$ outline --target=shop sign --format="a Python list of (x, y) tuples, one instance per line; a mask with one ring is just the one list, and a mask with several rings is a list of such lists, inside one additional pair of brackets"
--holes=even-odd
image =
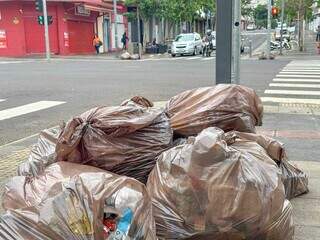
[(76, 5), (75, 10), (75, 15), (84, 16), (90, 16), (91, 12), (88, 8), (87, 10), (84, 5)]
[(7, 40), (6, 31), (4, 30), (0, 30), (0, 49), (8, 48), (7, 47)]
[(68, 32), (64, 32), (64, 45), (65, 47), (69, 47), (69, 33)]

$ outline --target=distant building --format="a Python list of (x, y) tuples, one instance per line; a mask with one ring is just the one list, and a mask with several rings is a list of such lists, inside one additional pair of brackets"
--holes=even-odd
[[(127, 29), (127, 19), (122, 14), (127, 11), (125, 6), (122, 1), (118, 1), (117, 9), (119, 14), (115, 17), (113, 13), (113, 9), (112, 0), (47, 0), (48, 4), (48, 15), (52, 17), (53, 21), (49, 27), (50, 39), (50, 47), (53, 54), (65, 55), (74, 54), (90, 54), (94, 52), (93, 43), (93, 38), (94, 34), (98, 34), (104, 45), (100, 48), (103, 52), (116, 50), (114, 31), (115, 21), (118, 27), (118, 46), (121, 47), (121, 36)], [(35, 5), (35, 1), (6, 0), (8, 1), (0, 1), (0, 56), (23, 56), (37, 54), (45, 53), (44, 27), (38, 23), (38, 18), (42, 13), (36, 11)]]
[(312, 16), (313, 14), (313, 19), (309, 24), (309, 29), (312, 30), (316, 32), (317, 30), (317, 28), (320, 24), (320, 7), (317, 2), (318, 1), (314, 1), (314, 2), (312, 6), (313, 13)]

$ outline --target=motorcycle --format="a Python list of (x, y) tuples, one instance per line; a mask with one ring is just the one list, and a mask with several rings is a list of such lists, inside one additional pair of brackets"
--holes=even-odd
[(282, 45), (282, 48), (287, 50), (291, 50), (291, 45), (287, 39), (284, 39), (282, 42), (278, 41), (271, 41), (270, 49), (273, 50), (277, 50), (281, 48)]
[(213, 49), (213, 45), (212, 42), (207, 41), (203, 41), (203, 56), (210, 57), (212, 53)]

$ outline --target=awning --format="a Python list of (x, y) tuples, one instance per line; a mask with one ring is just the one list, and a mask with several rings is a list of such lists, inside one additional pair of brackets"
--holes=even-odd
[(84, 8), (91, 11), (102, 12), (112, 12), (113, 10), (110, 6), (109, 8), (98, 6), (94, 6), (86, 4), (83, 4)]

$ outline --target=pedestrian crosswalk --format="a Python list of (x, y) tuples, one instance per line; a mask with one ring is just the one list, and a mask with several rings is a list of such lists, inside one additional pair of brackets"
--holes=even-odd
[[(6, 120), (21, 116), (32, 113), (40, 111), (58, 106), (66, 103), (67, 102), (59, 101), (39, 101), (37, 102), (30, 103), (23, 105), (5, 109), (0, 111), (0, 122), (4, 120)], [(7, 99), (0, 99), (0, 103), (4, 103)]]
[(289, 104), (320, 105), (320, 60), (312, 60), (314, 61), (306, 60), (293, 60), (283, 68), (280, 73), (276, 75), (272, 82), (269, 86), (264, 92), (264, 94), (261, 98), (265, 105), (272, 104), (287, 104), (286, 107)]

